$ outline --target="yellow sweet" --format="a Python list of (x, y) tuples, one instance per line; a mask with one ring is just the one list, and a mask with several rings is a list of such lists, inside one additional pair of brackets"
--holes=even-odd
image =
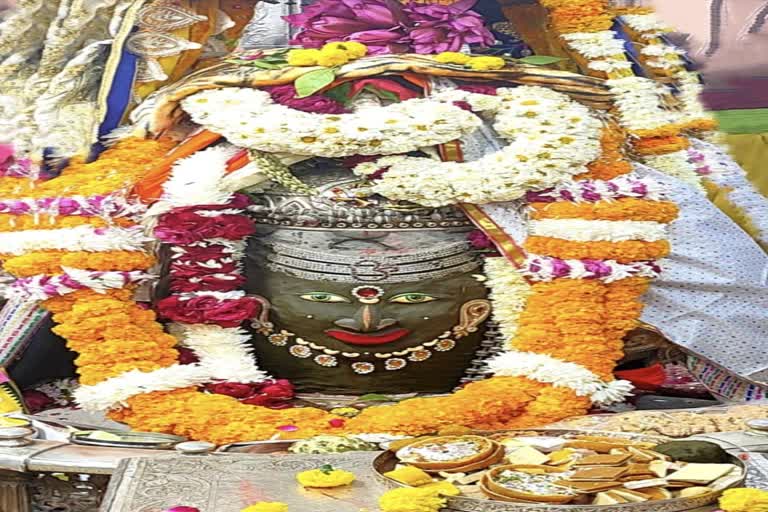
[(421, 469), (411, 466), (405, 466), (386, 473), (385, 476), (404, 484), (416, 487), (431, 483), (433, 482), (432, 477)]
[(471, 69), (480, 71), (489, 70), (498, 70), (505, 67), (505, 62), (503, 58), (491, 56), (483, 56), (481, 57), (476, 57), (472, 58), (465, 64), (471, 68)]

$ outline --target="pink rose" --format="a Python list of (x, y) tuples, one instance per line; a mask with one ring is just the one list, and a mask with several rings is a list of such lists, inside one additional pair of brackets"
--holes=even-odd
[(209, 218), (210, 222), (205, 224), (202, 228), (201, 234), (206, 238), (224, 238), (230, 240), (239, 240), (247, 237), (254, 233), (255, 229), (255, 224), (251, 219), (244, 215), (226, 214)]
[(54, 400), (46, 394), (35, 390), (23, 391), (23, 400), (32, 414), (37, 413), (46, 409), (54, 404)]
[(193, 246), (183, 247), (184, 255), (174, 260), (174, 263), (178, 262), (178, 264), (188, 264), (191, 262), (207, 261), (212, 259), (219, 260), (231, 256), (231, 254), (224, 246), (217, 244), (210, 244), (203, 246)]
[(216, 394), (224, 395), (240, 399), (249, 397), (253, 395), (255, 388), (253, 385), (228, 382), (209, 384), (205, 386), (205, 389), (210, 392)]

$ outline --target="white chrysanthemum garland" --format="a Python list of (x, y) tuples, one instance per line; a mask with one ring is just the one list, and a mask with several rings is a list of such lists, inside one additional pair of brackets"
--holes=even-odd
[[(522, 86), (515, 88), (501, 88), (497, 90), (497, 100), (492, 100), (481, 94), (451, 91), (450, 99), (461, 98), (469, 103), (495, 114), (494, 129), (510, 143), (499, 151), (472, 162), (443, 162), (424, 157), (390, 156), (356, 166), (353, 172), (363, 176), (377, 174), (382, 168), (386, 170), (381, 177), (372, 182), (371, 191), (391, 199), (404, 200), (431, 207), (460, 203), (480, 204), (518, 199), (528, 191), (544, 189), (566, 181), (573, 176), (586, 171), (586, 164), (596, 159), (600, 153), (600, 133), (602, 124), (586, 107), (575, 102), (565, 95), (539, 87)], [(495, 101), (499, 105), (493, 109)]]
[(78, 290), (89, 289), (99, 293), (105, 293), (109, 290), (121, 289), (131, 284), (139, 284), (153, 279), (157, 276), (141, 271), (121, 271), (99, 272), (66, 267), (62, 267), (63, 273), (58, 275), (39, 275), (16, 279), (8, 285), (0, 288), (0, 295), (10, 300), (20, 300), (43, 301), (53, 297), (65, 295), (72, 293)]
[(638, 240), (652, 242), (667, 239), (666, 226), (658, 222), (646, 221), (616, 220), (557, 219), (543, 219), (529, 221), (529, 231), (530, 235), (555, 238), (578, 242), (589, 242), (598, 241), (617, 242), (633, 240)]
[[(200, 92), (182, 101), (182, 106), (195, 122), (214, 132), (224, 135), (230, 142), (239, 146), (271, 153), (288, 153), (298, 155), (330, 157), (342, 157), (358, 155), (382, 155), (403, 153), (456, 140), (478, 128), (482, 122), (477, 116), (454, 105), (428, 99), (413, 99), (382, 107), (364, 108), (349, 114), (318, 114), (302, 112), (273, 102), (269, 93), (257, 89), (225, 88)], [(236, 118), (231, 117), (233, 112), (237, 112)]]
[(29, 252), (51, 250), (99, 252), (118, 250), (129, 251), (140, 251), (151, 239), (145, 236), (142, 227), (95, 227), (86, 225), (69, 228), (42, 230), (29, 230), (0, 233), (0, 251), (5, 254), (20, 255)]
[[(511, 341), (517, 334), (519, 316), (524, 311), (527, 299), (531, 292), (529, 284), (518, 269), (504, 257), (491, 257), (485, 259), (484, 266), (485, 275), (487, 279), (485, 283), (490, 290), (489, 299), (492, 303), (492, 313), (494, 322), (498, 325), (500, 333), (507, 342)], [(511, 347), (508, 343), (505, 348), (510, 349)]]

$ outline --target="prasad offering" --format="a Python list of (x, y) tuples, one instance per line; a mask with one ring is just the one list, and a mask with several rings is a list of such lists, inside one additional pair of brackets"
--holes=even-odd
[(629, 437), (625, 434), (591, 434), (553, 430), (504, 432), (485, 435), (446, 436), (428, 437), (388, 452), (376, 459), (377, 468), (385, 477), (402, 485), (418, 488), (443, 482), (453, 484), (460, 493), (449, 507), (458, 510), (476, 510), (462, 507), (462, 500), (488, 500), (509, 503), (511, 508), (497, 508), (501, 511), (517, 511), (513, 503), (540, 503), (565, 509), (577, 506), (579, 511), (607, 505), (634, 504), (637, 510), (652, 511), (655, 502), (672, 500), (664, 511), (688, 510), (715, 502), (721, 492), (742, 482), (745, 476), (743, 467), (714, 444), (698, 441), (694, 447), (689, 443), (639, 436)]
[(500, 462), (504, 456), (504, 448), (498, 443), (490, 439), (478, 436), (444, 436), (415, 442), (397, 451), (397, 457), (402, 461), (412, 466), (431, 472), (465, 472), (483, 469)]

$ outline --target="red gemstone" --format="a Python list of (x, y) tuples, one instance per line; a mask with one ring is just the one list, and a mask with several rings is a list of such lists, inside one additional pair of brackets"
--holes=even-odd
[(364, 298), (373, 298), (377, 297), (380, 293), (378, 289), (368, 287), (364, 287), (357, 290), (357, 296)]

